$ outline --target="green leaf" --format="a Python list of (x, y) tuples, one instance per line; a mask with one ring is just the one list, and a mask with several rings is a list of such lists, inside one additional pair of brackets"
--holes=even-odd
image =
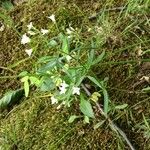
[(90, 123), (89, 118), (90, 117), (86, 116), (84, 118), (84, 122), (89, 124)]
[(16, 103), (17, 102), (22, 98), (24, 94), (24, 90), (23, 89), (19, 89), (15, 91), (10, 91), (5, 94), (0, 100), (0, 109), (3, 109), (7, 107), (7, 106), (11, 106), (11, 105)]
[(70, 53), (69, 52), (69, 44), (67, 36), (63, 35), (62, 38), (62, 51), (66, 54)]
[(104, 119), (103, 121), (99, 122), (95, 125), (94, 126), (94, 130), (98, 129), (101, 125), (102, 126), (105, 121)]
[(75, 119), (80, 117), (77, 117), (79, 116), (73, 115), (71, 116), (70, 117), (68, 121), (70, 123), (74, 122)]
[(24, 76), (21, 80), (21, 82), (24, 82), (28, 80), (29, 78), (29, 76)]
[(58, 62), (58, 58), (54, 57), (56, 58), (51, 58), (47, 64), (42, 66), (42, 67), (38, 69), (37, 73), (42, 74), (40, 73), (44, 73), (44, 74), (48, 72), (46, 71), (49, 71), (53, 69), (57, 64)]
[(93, 77), (89, 76), (87, 76), (89, 79), (99, 87), (102, 89), (103, 89), (102, 85), (97, 81), (98, 80)]
[(99, 92), (94, 92), (91, 96), (91, 98), (89, 98), (95, 102), (97, 102), (99, 98), (100, 96), (101, 98), (101, 94), (97, 93)]
[(24, 87), (25, 95), (27, 98), (29, 94), (29, 83), (27, 79), (24, 83)]
[(30, 83), (36, 86), (39, 87), (40, 83), (41, 83), (39, 79), (37, 77), (33, 76), (31, 76), (30, 78), (29, 76), (29, 80), (32, 82)]
[(53, 47), (57, 46), (59, 44), (56, 42), (57, 41), (52, 39), (48, 44), (48, 46)]
[(3, 2), (2, 3), (2, 8), (8, 11), (12, 10), (14, 7), (12, 3), (10, 2), (12, 1), (5, 1)]
[(84, 99), (83, 95), (80, 95), (80, 100), (81, 98), (80, 105), (80, 109), (83, 114), (88, 117), (93, 118), (94, 118), (94, 113), (91, 105), (90, 102)]
[(109, 98), (107, 90), (101, 85), (103, 84), (100, 84), (98, 80), (93, 77), (89, 76), (87, 76), (89, 79), (99, 87), (102, 89), (104, 97), (104, 111), (107, 116), (109, 103)]
[(100, 60), (101, 62), (105, 54), (105, 51), (104, 51), (93, 61), (92, 65), (94, 65), (100, 62)]
[(40, 58), (39, 58), (37, 62), (38, 63), (45, 63), (50, 61), (55, 58), (52, 56), (45, 56)]
[(115, 106), (115, 109), (124, 109), (129, 105), (127, 104), (122, 104), (124, 105), (119, 105)]
[(101, 89), (103, 90), (104, 100), (104, 111), (106, 114), (107, 116), (109, 104), (109, 98), (108, 93), (106, 89)]
[(27, 75), (29, 73), (26, 71), (21, 72), (18, 76), (20, 77), (23, 77)]
[(43, 91), (49, 91), (54, 89), (55, 87), (55, 85), (50, 77), (45, 76), (45, 78), (44, 76), (41, 80), (40, 90)]
[(21, 81), (22, 83), (23, 81), (24, 85), (25, 96), (28, 97), (29, 93), (29, 83), (28, 79), (29, 81), (29, 76), (26, 76), (22, 78)]
[(93, 63), (93, 62), (95, 55), (95, 51), (92, 49), (88, 55), (88, 67), (90, 67)]
[(145, 87), (147, 88), (143, 88), (142, 91), (146, 91), (144, 92), (149, 91), (150, 91), (150, 87)]

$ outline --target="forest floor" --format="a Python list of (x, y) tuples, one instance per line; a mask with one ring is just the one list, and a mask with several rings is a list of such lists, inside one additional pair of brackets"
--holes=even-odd
[[(38, 30), (42, 28), (51, 30), (47, 38), (51, 38), (62, 32), (67, 28), (71, 27), (77, 31), (76, 41), (76, 45), (72, 45), (72, 50), (82, 44), (81, 56), (81, 63), (86, 59), (85, 55), (91, 47), (91, 41), (95, 42), (97, 55), (105, 50), (106, 55), (102, 62), (98, 63), (92, 67), (92, 73), (100, 80), (108, 80), (106, 88), (109, 96), (109, 109), (108, 116), (126, 135), (128, 140), (136, 150), (150, 150), (150, 90), (149, 86), (150, 82), (150, 0), (83, 0), (29, 0), (22, 3), (16, 2), (12, 5), (2, 2), (0, 8), (0, 94), (1, 98), (8, 90), (15, 90), (23, 86), (18, 75), (23, 71), (33, 72), (35, 62), (41, 57), (51, 55), (55, 53), (55, 48), (51, 48), (44, 50), (45, 47), (40, 43), (40, 39), (35, 39), (38, 43), (32, 43), (36, 48), (36, 52), (33, 57), (29, 57), (25, 51), (26, 46), (21, 44), (21, 37), (27, 30), (27, 26), (31, 21)], [(42, 96), (33, 86), (28, 97), (24, 97), (18, 102), (0, 111), (0, 150), (64, 150), (127, 150), (132, 149), (125, 139), (110, 127), (108, 119), (104, 118), (101, 114), (97, 115), (98, 111), (93, 104), (92, 106), (95, 113), (98, 117), (94, 119), (90, 119), (90, 123), (84, 123), (82, 118), (79, 118), (72, 123), (68, 123), (68, 120), (71, 115), (77, 114), (82, 116), (78, 108), (78, 104), (74, 104), (72, 107), (57, 109), (57, 106), (51, 104), (50, 97)], [(98, 88), (86, 80), (84, 82), (92, 93)], [(54, 13), (57, 25), (57, 29), (49, 18)], [(96, 124), (104, 122), (98, 129), (92, 129)], [(101, 96), (99, 103), (103, 106), (103, 100)]]

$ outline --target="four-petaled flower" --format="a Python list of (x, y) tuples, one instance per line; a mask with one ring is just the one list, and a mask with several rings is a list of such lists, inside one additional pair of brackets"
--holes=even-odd
[(51, 98), (51, 104), (55, 104), (56, 103), (57, 105), (58, 101), (53, 95)]
[(41, 30), (42, 35), (44, 35), (48, 33), (49, 31), (50, 30), (42, 29)]
[(73, 90), (72, 94), (75, 94), (80, 95), (80, 88), (76, 87), (73, 87)]
[(30, 57), (33, 51), (33, 49), (26, 49), (25, 51), (28, 55)]
[(52, 20), (53, 23), (56, 23), (55, 16), (53, 13), (52, 15), (48, 17), (48, 18)]
[(26, 33), (22, 36), (21, 43), (21, 44), (25, 44), (30, 42), (31, 40), (26, 34)]
[(60, 94), (65, 94), (67, 90), (68, 89), (66, 89), (69, 85), (64, 82), (66, 81), (63, 81), (60, 85), (59, 90), (60, 88)]

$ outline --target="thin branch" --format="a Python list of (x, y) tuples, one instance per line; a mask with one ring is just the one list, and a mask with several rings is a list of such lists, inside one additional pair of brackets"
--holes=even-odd
[(120, 10), (121, 11), (125, 9), (125, 7), (114, 7), (116, 8), (112, 8), (101, 10), (97, 13), (96, 13), (93, 15), (87, 18), (90, 20), (96, 19), (99, 15), (105, 11), (105, 12), (112, 11)]
[(6, 67), (0, 66), (0, 69), (7, 70), (13, 73), (15, 73), (15, 71), (11, 69)]
[[(102, 115), (108, 120), (110, 125), (115, 131), (116, 132), (120, 134), (121, 136), (126, 142), (127, 143), (131, 150), (135, 150), (135, 149), (131, 143), (126, 135), (113, 121), (105, 114), (103, 110), (97, 102), (96, 101), (96, 105)], [(89, 90), (88, 90), (84, 84), (81, 84), (82, 87), (88, 96), (91, 96), (91, 94)]]

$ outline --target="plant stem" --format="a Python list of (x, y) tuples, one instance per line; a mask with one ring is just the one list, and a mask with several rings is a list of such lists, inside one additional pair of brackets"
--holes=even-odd
[[(96, 101), (96, 105), (99, 110), (102, 116), (103, 115), (109, 122), (110, 127), (117, 133), (121, 135), (122, 137), (126, 142), (130, 148), (131, 150), (135, 150), (135, 149), (131, 143), (126, 135), (113, 121), (105, 114), (103, 110), (97, 102)], [(88, 90), (84, 84), (81, 84), (82, 87), (88, 96), (91, 96), (91, 94), (89, 90)]]

